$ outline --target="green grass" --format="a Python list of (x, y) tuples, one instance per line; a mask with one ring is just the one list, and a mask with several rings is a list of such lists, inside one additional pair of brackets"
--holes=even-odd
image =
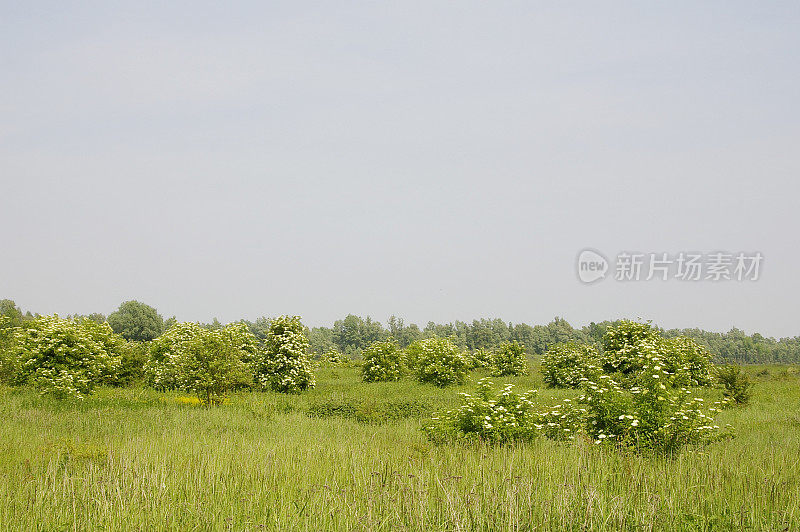
[[(719, 425), (732, 424), (738, 437), (702, 448), (687, 449), (671, 459), (650, 457), (598, 448), (580, 441), (570, 444), (544, 441), (501, 447), (430, 444), (418, 428), (428, 412), (458, 405), (457, 392), (472, 390), (479, 373), (465, 386), (441, 390), (406, 380), (396, 383), (361, 384), (357, 368), (320, 368), (317, 389), (295, 397), (269, 393), (239, 393), (223, 406), (207, 409), (178, 402), (179, 394), (164, 394), (141, 388), (102, 389), (81, 403), (54, 401), (27, 390), (0, 389), (0, 530), (500, 530), (800, 530), (800, 377), (795, 367), (748, 367), (757, 382), (751, 406), (726, 410), (718, 418)], [(539, 373), (527, 377), (494, 379), (517, 384), (520, 389), (539, 388), (542, 403), (555, 402), (576, 392), (543, 390)], [(714, 401), (722, 396), (718, 389), (701, 392)]]

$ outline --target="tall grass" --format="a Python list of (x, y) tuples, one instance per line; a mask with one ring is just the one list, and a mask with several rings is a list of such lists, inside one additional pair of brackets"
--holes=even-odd
[[(543, 441), (502, 447), (429, 444), (420, 430), (420, 410), (409, 409), (409, 414), (383, 417), (384, 405), (411, 401), (433, 411), (458, 405), (457, 391), (471, 389), (471, 385), (443, 390), (410, 382), (362, 384), (357, 368), (322, 368), (315, 391), (293, 397), (269, 393), (238, 394), (221, 407), (206, 409), (178, 399), (178, 394), (163, 394), (144, 389), (103, 389), (82, 403), (53, 401), (26, 390), (0, 389), (0, 528), (10, 530), (522, 530), (743, 530), (800, 529), (800, 381), (794, 368), (750, 368), (757, 382), (750, 407), (724, 410), (718, 422), (733, 425), (738, 437), (664, 458), (604, 450), (581, 441), (570, 444)], [(316, 406), (333, 403), (379, 414), (364, 419), (353, 416), (308, 416)], [(495, 380), (517, 383), (520, 388), (540, 387), (541, 375)], [(542, 390), (541, 401), (550, 403), (575, 392)], [(710, 400), (722, 397), (718, 389), (703, 392)]]

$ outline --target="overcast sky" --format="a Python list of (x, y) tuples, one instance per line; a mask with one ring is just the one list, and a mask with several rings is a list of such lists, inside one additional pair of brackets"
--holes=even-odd
[[(110, 313), (124, 300), (139, 299), (180, 320), (227, 320), (299, 313), (309, 325), (327, 325), (351, 312), (385, 321), (391, 313), (420, 324), (489, 317), (535, 324), (563, 316), (575, 325), (619, 317), (645, 318), (667, 327), (740, 328), (773, 336), (798, 336), (800, 289), (800, 4), (796, 2), (396, 2), (0, 2), (0, 293), (25, 309), (43, 313)], [(616, 281), (612, 276), (588, 286), (576, 277), (576, 255), (589, 246), (613, 259), (620, 252), (762, 252), (760, 279), (746, 282)]]

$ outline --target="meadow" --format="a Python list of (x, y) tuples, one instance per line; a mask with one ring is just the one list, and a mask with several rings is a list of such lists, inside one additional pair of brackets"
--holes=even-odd
[[(318, 387), (299, 396), (260, 391), (234, 394), (223, 405), (208, 408), (180, 393), (161, 393), (145, 388), (102, 388), (83, 401), (60, 401), (26, 389), (0, 388), (0, 527), (5, 530), (686, 530), (794, 530), (800, 528), (800, 372), (793, 366), (747, 367), (757, 383), (750, 406), (723, 410), (717, 422), (733, 426), (736, 437), (697, 448), (689, 447), (672, 457), (647, 456), (593, 445), (581, 439), (566, 444), (547, 440), (498, 446), (430, 443), (419, 427), (433, 412), (458, 406), (460, 391), (472, 391), (481, 372), (474, 372), (466, 385), (442, 389), (406, 380), (394, 383), (361, 383), (358, 367), (328, 366), (317, 367)], [(539, 388), (541, 403), (555, 402), (576, 393), (572, 390), (550, 390), (543, 387), (541, 374), (534, 371), (530, 376), (493, 379), (513, 383), (520, 389)], [(711, 400), (722, 396), (718, 389), (701, 389), (697, 392)]]

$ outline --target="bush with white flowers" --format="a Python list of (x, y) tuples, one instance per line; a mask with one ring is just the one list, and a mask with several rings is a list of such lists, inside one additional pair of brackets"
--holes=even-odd
[(265, 351), (256, 368), (256, 381), (262, 388), (285, 393), (297, 393), (315, 387), (315, 377), (312, 371), (312, 364), (307, 354), (310, 345), (299, 316), (281, 316), (271, 321), (265, 340)]
[(219, 329), (211, 330), (194, 323), (180, 323), (173, 326), (165, 333), (151, 342), (149, 359), (145, 366), (145, 373), (149, 384), (159, 390), (179, 389), (194, 394), (206, 405), (220, 404), (230, 391), (252, 385), (255, 360), (260, 353), (256, 339), (243, 324), (231, 324)]
[(503, 376), (519, 376), (528, 374), (527, 357), (525, 353), (524, 346), (516, 342), (505, 342), (495, 349), (490, 360), (491, 375), (496, 377)]
[(552, 345), (542, 358), (541, 367), (545, 382), (549, 387), (570, 388), (578, 388), (585, 377), (598, 373), (599, 353), (594, 346), (573, 341)]
[(363, 351), (364, 362), (362, 366), (362, 379), (366, 382), (375, 382), (396, 381), (400, 379), (404, 371), (404, 355), (395, 341), (390, 340), (374, 342)]
[(580, 417), (576, 409), (569, 407), (569, 399), (562, 405), (558, 405), (541, 412), (534, 401), (536, 390), (530, 390), (521, 394), (514, 393), (512, 384), (506, 384), (496, 396), (493, 383), (487, 378), (483, 378), (478, 383), (476, 394), (460, 393), (463, 403), (461, 407), (435, 417), (423, 429), (431, 440), (436, 442), (457, 441), (478, 441), (490, 443), (503, 443), (521, 440), (530, 440), (539, 436), (560, 440), (573, 439), (580, 427)]
[(419, 351), (415, 365), (416, 377), (420, 382), (433, 384), (440, 387), (456, 384), (464, 384), (469, 370), (469, 362), (466, 356), (449, 339), (441, 338), (429, 338), (419, 342)]
[(13, 343), (9, 355), (13, 363), (12, 383), (18, 385), (32, 385), (44, 394), (81, 399), (92, 392), (95, 386), (112, 382), (120, 366), (120, 349), (125, 341), (113, 333), (107, 324), (97, 324), (88, 320), (65, 320), (55, 315), (38, 317), (15, 331)]

